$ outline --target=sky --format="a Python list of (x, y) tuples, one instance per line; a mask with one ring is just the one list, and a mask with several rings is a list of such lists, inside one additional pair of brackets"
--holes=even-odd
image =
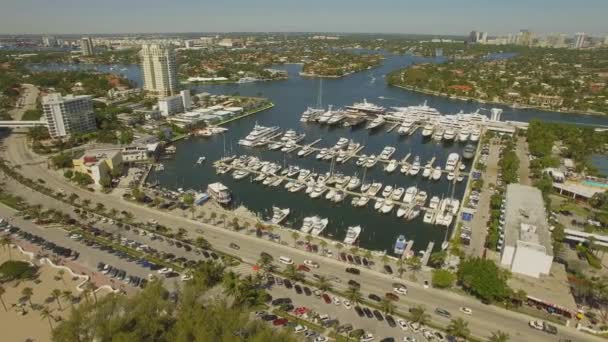
[(608, 0), (365, 0), (144, 0), (0, 0), (0, 34), (70, 34), (123, 33), (198, 32), (342, 32), (440, 34), (465, 35), (472, 30), (487, 31), (491, 36), (527, 29), (540, 33), (560, 32), (565, 33), (583, 32), (608, 35)]

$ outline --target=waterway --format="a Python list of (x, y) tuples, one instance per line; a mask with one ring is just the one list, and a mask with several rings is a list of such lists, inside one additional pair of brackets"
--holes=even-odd
[[(443, 167), (448, 154), (452, 152), (462, 153), (463, 144), (455, 143), (447, 144), (424, 140), (419, 131), (408, 137), (401, 137), (394, 131), (387, 134), (386, 127), (373, 132), (364, 129), (328, 128), (313, 124), (301, 124), (298, 119), (306, 107), (316, 102), (319, 80), (299, 77), (300, 65), (284, 65), (274, 67), (288, 71), (289, 79), (281, 81), (240, 84), (227, 84), (191, 86), (194, 92), (208, 92), (214, 94), (235, 94), (266, 97), (276, 104), (273, 108), (225, 125), (229, 130), (225, 135), (208, 138), (192, 138), (178, 142), (175, 158), (164, 162), (166, 170), (151, 174), (150, 181), (158, 180), (162, 186), (173, 189), (184, 188), (205, 189), (208, 183), (220, 181), (233, 190), (235, 205), (243, 205), (266, 218), (272, 205), (293, 210), (285, 225), (299, 227), (304, 216), (315, 215), (329, 218), (330, 222), (324, 234), (342, 240), (348, 226), (360, 225), (364, 228), (360, 240), (360, 245), (367, 248), (391, 251), (396, 238), (400, 233), (415, 241), (414, 250), (424, 250), (429, 241), (435, 241), (439, 247), (446, 234), (446, 228), (424, 224), (421, 217), (409, 222), (396, 217), (394, 213), (383, 215), (373, 210), (371, 206), (367, 208), (352, 208), (349, 197), (341, 204), (332, 204), (324, 199), (310, 199), (304, 192), (288, 193), (283, 187), (269, 188), (245, 179), (236, 182), (229, 174), (217, 176), (210, 163), (223, 155), (225, 146), (229, 153), (255, 155), (265, 160), (273, 160), (287, 165), (292, 164), (322, 172), (329, 171), (329, 163), (315, 160), (314, 155), (304, 158), (263, 149), (241, 148), (236, 142), (248, 133), (255, 124), (278, 126), (285, 130), (291, 128), (307, 134), (305, 142), (322, 139), (318, 147), (331, 146), (342, 136), (366, 145), (362, 153), (378, 154), (384, 146), (396, 146), (397, 152), (393, 158), (401, 158), (410, 152), (421, 157), (423, 163), (435, 156), (438, 164)], [(332, 104), (335, 108), (366, 100), (385, 106), (405, 106), (426, 102), (443, 113), (470, 112), (480, 109), (481, 113), (488, 114), (491, 107), (503, 108), (503, 120), (529, 121), (534, 118), (549, 121), (575, 123), (586, 125), (608, 125), (608, 118), (491, 106), (428, 95), (387, 86), (385, 76), (390, 71), (416, 63), (439, 62), (444, 60), (409, 56), (386, 55), (384, 63), (379, 67), (337, 79), (323, 79), (323, 105)], [(440, 182), (433, 182), (417, 177), (406, 176), (396, 172), (388, 176), (379, 164), (367, 172), (366, 179), (403, 187), (415, 185), (432, 195), (461, 197), (464, 191), (464, 182), (451, 189), (445, 177)], [(96, 66), (96, 70), (118, 73), (141, 85), (141, 74), (137, 66), (114, 65), (103, 68)], [(338, 171), (363, 176), (352, 160), (346, 164), (337, 166)], [(66, 65), (38, 66), (36, 70), (63, 70)], [(202, 166), (194, 164), (199, 156), (205, 156), (208, 162)], [(73, 68), (84, 68), (83, 63)]]

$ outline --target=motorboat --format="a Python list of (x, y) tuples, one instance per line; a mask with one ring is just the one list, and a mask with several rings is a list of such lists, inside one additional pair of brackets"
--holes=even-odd
[(295, 193), (300, 191), (306, 187), (306, 183), (296, 182), (295, 183), (289, 190), (289, 192)]
[(385, 146), (383, 150), (378, 157), (381, 160), (389, 160), (392, 155), (396, 152), (396, 148), (391, 146)]
[(334, 188), (330, 188), (328, 192), (326, 193), (325, 198), (327, 200), (332, 200), (336, 194), (336, 190)]
[(283, 182), (283, 178), (279, 177), (275, 177), (275, 180), (269, 185), (272, 187), (277, 187)]
[(308, 107), (303, 113), (300, 120), (302, 122), (307, 122), (316, 120), (320, 115), (322, 115), (325, 111), (324, 109)]
[(366, 125), (366, 129), (368, 129), (372, 130), (379, 127), (385, 123), (386, 121), (386, 120), (383, 115), (379, 115)]
[(423, 137), (431, 137), (434, 131), (434, 125), (431, 123), (427, 123), (423, 128), (422, 133), (421, 133)]
[(333, 115), (332, 107), (330, 105), (329, 109), (319, 116), (318, 120), (318, 123), (323, 124), (327, 123), (329, 120)]
[(409, 120), (406, 120), (402, 122), (397, 132), (401, 135), (405, 135), (410, 134), (414, 127), (414, 122)]
[(408, 220), (412, 220), (416, 218), (420, 215), (421, 211), (421, 207), (419, 205), (415, 205), (412, 209), (408, 214), (406, 219)]
[(423, 218), (423, 222), (428, 224), (432, 224), (433, 223), (434, 213), (431, 211), (426, 211), (424, 216)]
[(358, 207), (362, 207), (366, 205), (367, 205), (368, 201), (369, 203), (370, 198), (365, 196), (361, 196), (357, 204)]
[(336, 162), (338, 162), (342, 163), (346, 162), (349, 158), (348, 152), (345, 150), (340, 150), (336, 158)]
[(351, 203), (351, 204), (353, 207), (357, 207), (358, 202), (360, 198), (361, 197), (356, 196), (352, 198)]
[(389, 185), (386, 185), (382, 193), (382, 196), (385, 198), (390, 197), (393, 192), (394, 191), (393, 186)]
[(196, 163), (197, 164), (199, 165), (206, 161), (206, 157), (202, 156), (200, 157), (199, 157)]
[(415, 199), (415, 203), (420, 206), (424, 206), (428, 197), (427, 192), (423, 190), (420, 190), (416, 196)]
[(440, 141), (443, 139), (444, 131), (445, 130), (441, 127), (437, 127), (434, 132), (433, 135), (433, 140)]
[(270, 221), (273, 224), (279, 224), (286, 219), (290, 212), (290, 208), (282, 209), (277, 207), (273, 207), (273, 215)]
[(306, 180), (311, 174), (310, 170), (304, 169), (300, 169), (299, 172), (299, 176), (298, 174), (297, 180), (302, 181)]
[(400, 234), (396, 240), (394, 248), (394, 254), (400, 257), (404, 253), (406, 246), (407, 242), (405, 236)]
[(380, 210), (382, 213), (386, 214), (392, 211), (394, 207), (394, 202), (388, 199), (386, 200), (385, 200)]
[(384, 171), (390, 173), (394, 172), (398, 166), (398, 161), (394, 159), (393, 159), (384, 167)]
[(364, 167), (369, 168), (373, 167), (378, 162), (378, 158), (374, 155), (370, 155), (367, 159), (365, 163)]
[(472, 142), (476, 142), (480, 139), (481, 131), (476, 125), (471, 131), (471, 136), (470, 134), (469, 140)]
[(434, 210), (438, 208), (440, 202), (440, 198), (437, 196), (433, 196), (430, 201), (429, 204), (429, 208)]
[(327, 123), (330, 125), (338, 124), (341, 121), (346, 117), (344, 112), (342, 111), (337, 111), (332, 115), (330, 119), (328, 119)]
[(352, 245), (357, 242), (362, 229), (360, 226), (349, 226), (347, 230), (346, 236), (344, 240), (344, 243), (348, 245)]
[(337, 150), (343, 149), (347, 147), (349, 143), (349, 141), (347, 138), (341, 137), (338, 141), (334, 146)]
[(250, 173), (249, 171), (243, 170), (235, 170), (233, 173), (233, 177), (235, 180), (239, 180), (244, 178), (248, 176)]
[(445, 170), (448, 171), (454, 171), (459, 161), (460, 156), (456, 153), (450, 153), (448, 156), (446, 163)]
[(335, 203), (339, 203), (343, 201), (346, 197), (347, 196), (345, 192), (341, 190), (337, 190), (335, 194), (331, 200), (331, 201)]
[(463, 173), (459, 173), (459, 175), (457, 177), (457, 182), (462, 182), (464, 180), (465, 176)]
[(305, 233), (309, 233), (312, 230), (315, 218), (314, 216), (312, 217), (306, 217), (303, 219), (303, 223), (301, 228), (301, 232)]
[(405, 194), (403, 198), (403, 203), (407, 205), (411, 205), (414, 204), (415, 198), (418, 192), (418, 190), (416, 186), (411, 186), (406, 189)]
[(402, 205), (397, 209), (396, 216), (399, 218), (403, 217), (407, 212), (408, 208)]
[(426, 178), (430, 178), (432, 174), (433, 169), (430, 163), (428, 164), (426, 164), (423, 170), (422, 177)]
[(277, 126), (268, 127), (259, 125), (256, 123), (252, 131), (244, 138), (238, 141), (239, 145), (248, 146), (255, 146), (259, 145), (262, 141), (270, 136), (274, 134), (281, 128)]
[(300, 168), (297, 166), (290, 165), (287, 169), (286, 175), (289, 177), (293, 177), (300, 172)]
[(303, 147), (297, 152), (298, 157), (304, 157), (314, 152), (314, 148), (311, 146), (307, 145)]
[(472, 159), (474, 156), (476, 151), (476, 147), (475, 146), (471, 144), (467, 144), (464, 149), (463, 152), (463, 158), (466, 159)]
[(382, 188), (382, 184), (377, 182), (374, 182), (370, 187), (367, 192), (367, 195), (371, 197), (374, 197)]
[(442, 172), (441, 167), (439, 166), (437, 166), (433, 171), (431, 176), (432, 180), (437, 181), (441, 178)]
[(318, 160), (324, 159), (325, 156), (329, 153), (329, 149), (325, 148), (322, 148), (317, 154), (315, 158)]
[(466, 169), (466, 164), (462, 163), (461, 164), (460, 162), (459, 167), (458, 169), (461, 171), (465, 171)]
[(282, 152), (290, 152), (296, 149), (297, 147), (297, 145), (295, 141), (293, 140), (288, 140), (281, 149)]
[(260, 182), (264, 181), (264, 180), (267, 176), (267, 175), (263, 173), (259, 173), (254, 179), (253, 177), (253, 181), (256, 182)]
[(447, 180), (450, 181), (452, 181), (454, 179), (455, 175), (453, 171), (450, 171), (447, 176)]
[(447, 127), (443, 135), (443, 139), (447, 141), (452, 141), (456, 136), (456, 132), (454, 128), (452, 127)]
[(282, 141), (286, 141), (293, 140), (296, 138), (297, 134), (295, 130), (291, 129), (288, 129), (281, 138), (280, 140)]
[(400, 172), (403, 174), (409, 174), (410, 166), (411, 168), (410, 164), (402, 164), (401, 169), (400, 167)]
[(328, 224), (328, 219), (326, 218), (320, 219), (322, 218), (316, 217), (314, 223), (313, 221), (313, 226), (311, 234), (314, 236), (317, 236), (321, 234), (327, 226)]
[(405, 191), (406, 190), (402, 187), (399, 187), (394, 190), (390, 198), (394, 201), (399, 201), (403, 195)]
[(471, 132), (469, 128), (467, 127), (463, 127), (460, 131), (458, 135), (458, 140), (461, 142), (466, 142), (469, 138), (471, 134)]
[(361, 185), (361, 189), (360, 189), (362, 193), (366, 193), (370, 188), (372, 184), (373, 183), (364, 183)]
[(413, 163), (410, 168), (409, 173), (409, 175), (414, 176), (415, 176), (419, 173), (420, 169), (420, 157), (418, 156), (416, 156)]
[(380, 210), (384, 204), (385, 200), (386, 199), (377, 199), (374, 204), (374, 209), (376, 210)]
[(313, 188), (312, 192), (310, 193), (310, 197), (313, 198), (317, 198), (327, 191), (327, 187), (323, 184), (318, 184), (317, 182)]
[(217, 182), (209, 184), (207, 188), (207, 192), (212, 199), (219, 203), (223, 205), (228, 204), (232, 200), (230, 191), (224, 184)]
[(360, 186), (361, 184), (361, 182), (359, 178), (357, 177), (352, 177), (348, 183), (346, 187), (349, 190), (354, 190)]
[(368, 158), (369, 157), (365, 154), (361, 154), (356, 162), (356, 165), (359, 166), (364, 166), (364, 163), (365, 165)]

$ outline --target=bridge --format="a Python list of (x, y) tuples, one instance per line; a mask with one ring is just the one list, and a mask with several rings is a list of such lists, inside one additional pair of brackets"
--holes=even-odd
[(0, 121), (0, 128), (28, 128), (40, 126), (46, 127), (47, 125), (46, 121), (42, 121), (36, 120), (38, 121)]

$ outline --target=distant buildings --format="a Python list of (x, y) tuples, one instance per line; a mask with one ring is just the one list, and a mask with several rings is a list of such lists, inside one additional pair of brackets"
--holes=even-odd
[(83, 56), (90, 56), (94, 55), (94, 46), (92, 41), (91, 38), (87, 37), (83, 37), (80, 41), (81, 51)]
[(48, 126), (49, 134), (54, 138), (63, 138), (69, 136), (74, 133), (82, 133), (94, 131), (96, 130), (95, 116), (91, 100), (93, 96), (83, 95), (78, 96), (70, 95), (62, 96), (58, 93), (53, 93), (43, 97), (42, 102), (42, 107)]
[(171, 116), (179, 113), (183, 113), (185, 110), (189, 110), (191, 107), (191, 99), (189, 90), (182, 90), (179, 95), (165, 97), (159, 100), (158, 103), (159, 110), (162, 116)]
[(144, 91), (153, 96), (171, 96), (177, 94), (179, 87), (177, 75), (177, 67), (175, 51), (170, 45), (160, 44), (152, 43), (154, 44), (144, 44), (140, 52), (141, 64), (144, 80)]
[(95, 185), (100, 186), (105, 186), (111, 182), (112, 176), (112, 172), (121, 168), (123, 160), (121, 150), (117, 149), (112, 149), (108, 150), (94, 150), (88, 151), (80, 158), (72, 160), (74, 171), (89, 175), (93, 180)]
[(576, 49), (580, 49), (584, 47), (585, 47), (586, 35), (584, 32), (577, 32), (574, 37), (574, 43), (573, 47)]
[(42, 38), (43, 46), (48, 47), (53, 47), (58, 45), (57, 39), (55, 37), (51, 36), (45, 36)]
[(534, 42), (534, 34), (530, 31), (526, 29), (522, 29), (518, 34), (516, 38), (516, 43), (517, 45), (526, 46), (532, 46)]
[(501, 263), (503, 267), (509, 268), (511, 272), (525, 275), (537, 278), (541, 275), (548, 275), (553, 261), (552, 241), (547, 220), (542, 193), (537, 188), (519, 184), (510, 184), (507, 188), (504, 210), (501, 217), (502, 233)]

